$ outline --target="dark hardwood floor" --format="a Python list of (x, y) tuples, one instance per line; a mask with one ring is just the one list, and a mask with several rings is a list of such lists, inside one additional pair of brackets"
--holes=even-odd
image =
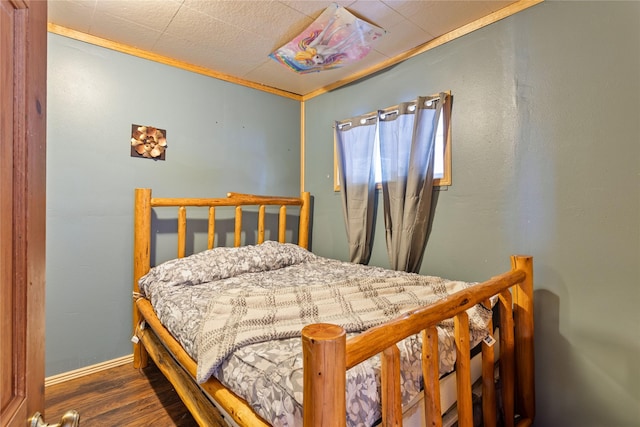
[(134, 369), (131, 364), (127, 364), (51, 386), (45, 388), (45, 421), (52, 425), (58, 423), (65, 411), (73, 409), (80, 413), (80, 427), (134, 427), (143, 426), (166, 427), (176, 426), (185, 427), (194, 427), (198, 425), (179, 398), (171, 385), (160, 372), (156, 366), (151, 363), (148, 367), (140, 370)]

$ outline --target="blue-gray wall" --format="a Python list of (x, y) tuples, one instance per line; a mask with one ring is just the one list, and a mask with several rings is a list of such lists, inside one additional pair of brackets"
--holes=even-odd
[[(453, 96), (453, 186), (438, 193), (436, 216), (421, 272), (477, 281), (509, 268), (508, 255), (523, 252), (534, 256), (536, 296), (536, 366), (538, 426), (637, 426), (640, 419), (640, 227), (640, 2), (561, 2), (549, 1), (413, 58), (375, 76), (307, 101), (305, 184), (314, 197), (313, 248), (318, 254), (347, 259), (347, 249), (339, 194), (333, 192), (332, 122), (422, 95), (451, 89)], [(49, 35), (47, 219), (47, 376), (129, 354), (133, 187), (150, 186), (157, 195), (223, 196), (228, 190), (296, 195), (299, 189), (299, 106), (296, 102), (56, 36)], [(131, 123), (151, 124), (168, 130), (169, 146), (165, 163), (130, 158), (127, 144)], [(387, 267), (382, 218), (379, 214), (372, 263)]]
[[(47, 262), (46, 311), (46, 372), (48, 376), (131, 354), (131, 311), (133, 196), (135, 187), (149, 187), (159, 197), (224, 197), (228, 191), (262, 194), (297, 195), (300, 190), (300, 102), (144, 60), (56, 35), (50, 33), (48, 43)], [(130, 157), (131, 124), (152, 125), (167, 130), (168, 147), (165, 162)]]
[[(478, 281), (509, 268), (509, 254), (524, 253), (534, 255), (535, 278), (537, 426), (640, 426), (640, 154), (640, 2), (562, 2), (548, 1), (418, 56), (377, 75), (307, 101), (305, 186), (315, 196), (313, 250), (319, 254), (348, 259), (340, 196), (333, 192), (333, 155), (332, 122), (443, 90), (453, 91), (453, 185), (438, 195), (433, 227), (421, 273)], [(378, 215), (372, 264), (388, 266), (380, 205)]]

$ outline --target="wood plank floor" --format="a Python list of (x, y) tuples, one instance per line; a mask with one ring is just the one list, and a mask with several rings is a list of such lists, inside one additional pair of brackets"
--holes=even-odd
[(156, 366), (150, 363), (148, 367), (140, 370), (133, 368), (132, 364), (127, 364), (47, 387), (45, 391), (45, 421), (50, 424), (56, 424), (67, 410), (74, 409), (80, 413), (80, 427), (140, 427), (144, 426), (167, 427), (175, 426), (186, 427), (194, 427), (198, 425), (179, 398), (171, 385), (161, 373)]

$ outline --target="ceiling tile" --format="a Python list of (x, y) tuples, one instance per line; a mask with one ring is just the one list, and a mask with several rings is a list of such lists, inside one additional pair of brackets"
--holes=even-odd
[(332, 3), (336, 3), (343, 7), (347, 7), (355, 1), (353, 0), (346, 0), (327, 1), (305, 0), (283, 0), (280, 2), (294, 9), (303, 13), (308, 16), (314, 20)]
[(48, 21), (64, 27), (73, 29), (80, 32), (89, 33), (90, 28), (95, 7), (96, 0), (86, 1), (57, 0), (48, 2)]
[(129, 0), (125, 1), (119, 0), (99, 0), (96, 4), (96, 21), (102, 13), (159, 31), (163, 31), (167, 26), (180, 7), (181, 2), (173, 0)]
[(492, 1), (488, 2), (480, 0), (450, 1), (417, 1), (395, 0), (384, 0), (386, 4), (391, 7), (407, 19), (429, 33), (435, 35), (441, 35), (458, 28), (468, 23), (485, 16), (490, 8), (496, 10), (509, 4), (514, 1)]
[[(293, 38), (314, 21), (304, 14), (277, 1), (221, 1), (199, 0), (185, 0), (184, 5), (198, 11), (243, 30), (265, 37), (272, 37), (276, 34), (291, 33)], [(286, 43), (289, 39), (283, 39), (282, 43)], [(252, 35), (247, 34), (249, 41)]]
[(359, 0), (347, 7), (349, 11), (358, 17), (372, 24), (380, 27), (386, 30), (404, 21), (404, 17), (381, 1), (375, 0)]
[(90, 33), (95, 36), (130, 46), (145, 50), (152, 50), (161, 33), (145, 26), (136, 24), (132, 22), (106, 14), (104, 14), (92, 22)]
[(213, 48), (209, 44), (191, 40), (188, 40), (165, 34), (160, 37), (155, 50), (161, 54), (190, 64), (199, 66), (210, 69), (216, 72), (232, 76), (241, 77), (255, 67), (255, 60), (244, 61)]
[(272, 41), (255, 34), (249, 34), (235, 26), (219, 20), (196, 10), (182, 6), (166, 30), (167, 34), (174, 35), (199, 44), (206, 44), (219, 53), (235, 57), (256, 58), (260, 61), (270, 53), (272, 48)]
[(387, 29), (387, 34), (378, 41), (374, 47), (374, 49), (388, 57), (393, 57), (423, 44), (432, 39), (433, 36), (419, 27), (415, 24), (409, 21), (403, 21)]

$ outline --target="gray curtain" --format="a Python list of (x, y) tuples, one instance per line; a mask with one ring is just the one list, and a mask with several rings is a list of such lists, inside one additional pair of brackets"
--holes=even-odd
[(414, 101), (404, 103), (379, 111), (379, 131), (386, 240), (390, 264), (393, 269), (417, 273), (419, 271), (426, 244), (430, 223), (432, 195), (435, 136), (439, 119), (446, 94), (442, 93), (437, 97), (420, 97)]
[(377, 113), (370, 114), (336, 122), (335, 127), (335, 135), (344, 218), (349, 246), (350, 261), (356, 263), (367, 264), (370, 258), (373, 227), (375, 200), (375, 178), (374, 157), (375, 139), (377, 123)]

